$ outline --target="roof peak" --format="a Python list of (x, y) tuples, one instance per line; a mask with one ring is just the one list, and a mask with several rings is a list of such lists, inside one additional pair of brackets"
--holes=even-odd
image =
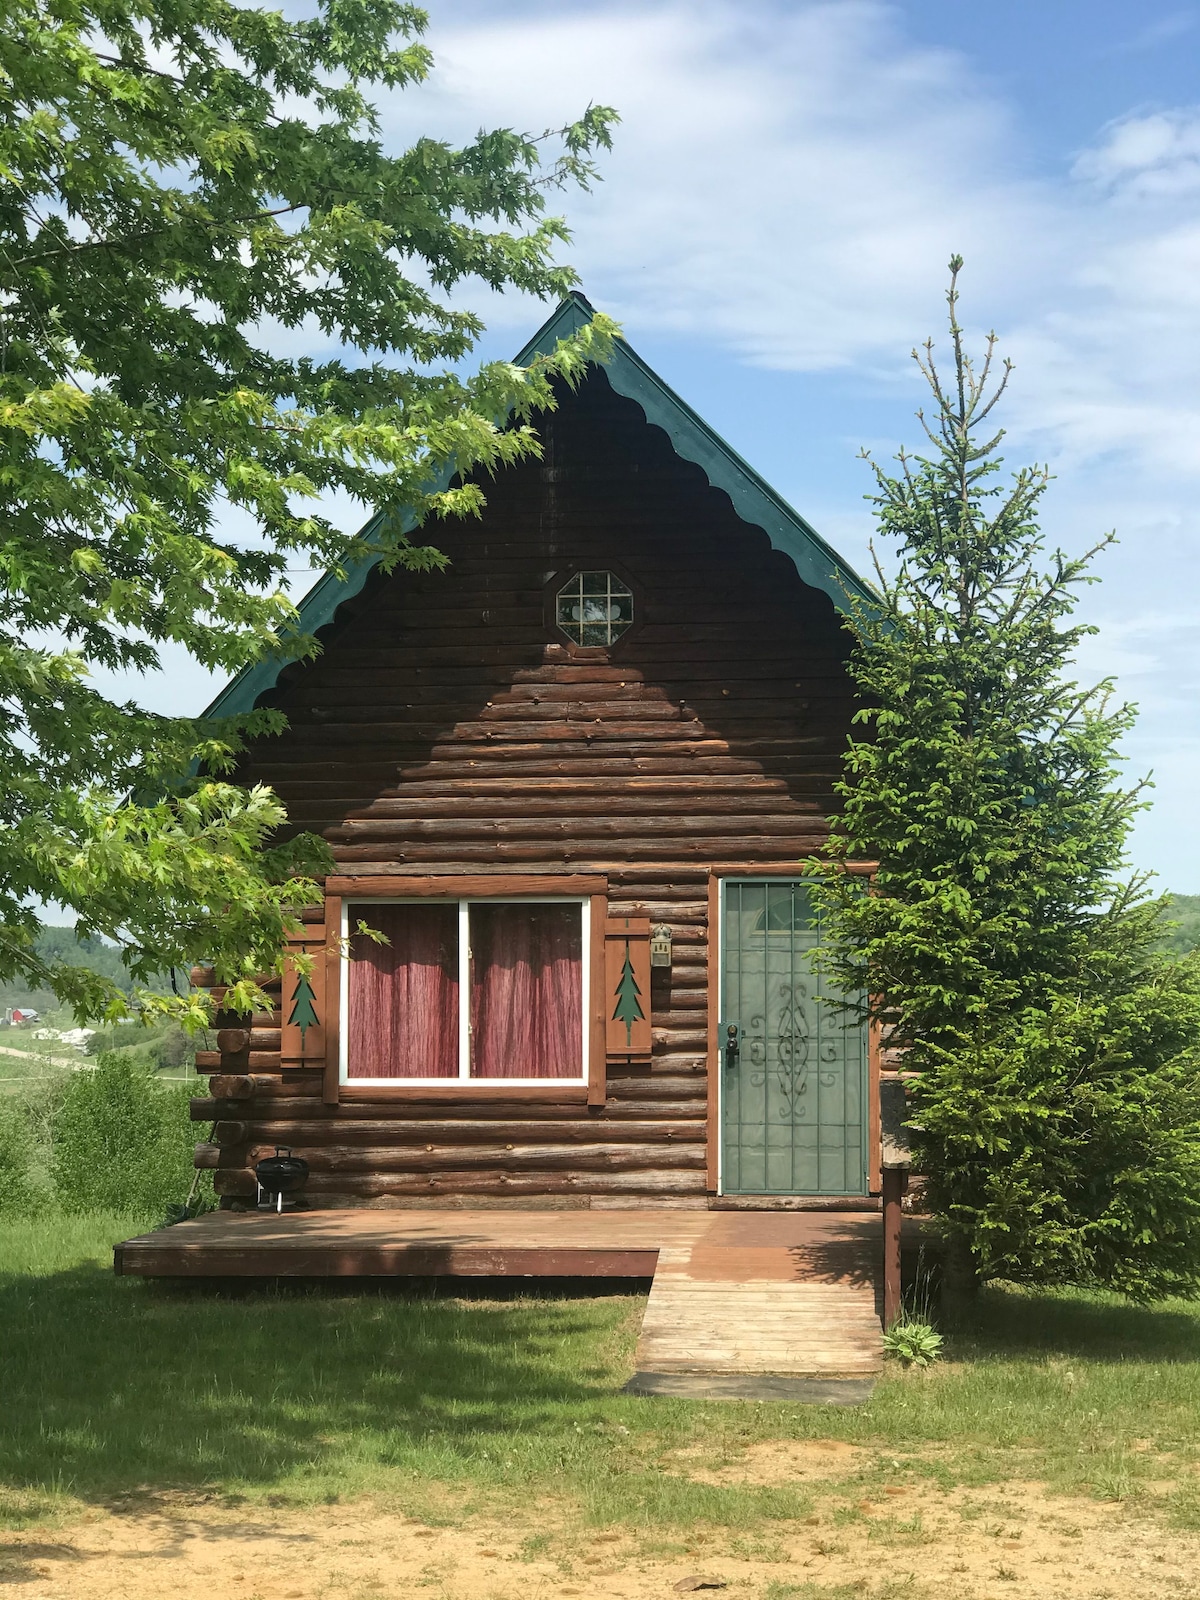
[[(803, 582), (828, 594), (836, 608), (847, 612), (854, 600), (870, 600), (871, 590), (810, 524), (664, 381), (621, 335), (614, 343), (613, 355), (603, 369), (613, 390), (638, 404), (648, 423), (665, 430), (677, 455), (700, 467), (711, 485), (727, 494), (741, 520), (763, 529), (773, 547), (789, 556)], [(360, 591), (380, 557), (369, 556), (352, 565), (342, 579), (326, 573), (300, 602), (298, 609), (303, 630), (311, 634), (331, 622), (339, 605)], [(582, 290), (571, 290), (513, 360), (520, 367), (553, 350), (559, 339), (587, 323), (597, 312)], [(287, 659), (269, 658), (247, 668), (222, 691), (203, 714), (216, 717), (243, 713), (253, 708), (260, 696), (274, 687)], [(368, 537), (378, 514), (361, 531)]]

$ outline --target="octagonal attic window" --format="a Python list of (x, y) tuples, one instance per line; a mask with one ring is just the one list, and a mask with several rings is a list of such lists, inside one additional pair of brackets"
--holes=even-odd
[(615, 642), (633, 623), (633, 596), (627, 585), (610, 571), (591, 571), (575, 574), (556, 596), (556, 623), (574, 643), (585, 646), (608, 646)]

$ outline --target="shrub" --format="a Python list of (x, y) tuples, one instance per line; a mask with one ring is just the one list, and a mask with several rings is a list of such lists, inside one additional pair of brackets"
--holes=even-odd
[(116, 1051), (122, 1052), (131, 1062), (143, 1066), (146, 1070), (172, 1069), (192, 1063), (197, 1043), (178, 1026), (150, 1027), (138, 1021), (129, 1021), (93, 1033), (85, 1045), (86, 1054), (95, 1056)]
[(886, 1353), (901, 1360), (907, 1365), (926, 1367), (941, 1357), (944, 1338), (927, 1322), (902, 1315), (884, 1335), (883, 1342)]
[(172, 1026), (162, 1034), (157, 1047), (158, 1061), (161, 1068), (172, 1069), (191, 1065), (195, 1060), (196, 1041), (177, 1026)]
[(130, 1048), (139, 1049), (145, 1046), (154, 1036), (148, 1027), (138, 1020), (117, 1023), (110, 1027), (95, 1031), (86, 1042), (85, 1049), (87, 1054), (96, 1056), (112, 1051)]
[(0, 1100), (0, 1217), (29, 1217), (39, 1209), (41, 1195), (33, 1177), (31, 1137), (25, 1118), (17, 1106)]
[(187, 1086), (157, 1084), (145, 1069), (119, 1053), (103, 1053), (95, 1070), (73, 1074), (55, 1111), (52, 1125), (53, 1151), (50, 1171), (60, 1206), (70, 1214), (102, 1209), (161, 1216), (170, 1204), (182, 1200), (190, 1183), (195, 1134), (189, 1119)]

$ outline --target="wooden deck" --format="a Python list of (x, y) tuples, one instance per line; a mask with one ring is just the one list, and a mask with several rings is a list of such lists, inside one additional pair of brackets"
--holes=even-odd
[(220, 1212), (126, 1241), (115, 1248), (115, 1269), (120, 1274), (153, 1277), (542, 1277), (653, 1278), (631, 1388), (644, 1392), (847, 1400), (865, 1398), (882, 1356), (880, 1312), (882, 1241), (879, 1215), (840, 1212), (536, 1211), (394, 1211), (349, 1209), (271, 1214)]

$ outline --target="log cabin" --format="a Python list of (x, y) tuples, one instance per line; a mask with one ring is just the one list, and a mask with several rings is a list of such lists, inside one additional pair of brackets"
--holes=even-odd
[[(869, 1209), (882, 1184), (878, 1057), (868, 1031), (825, 1005), (812, 954), (820, 936), (802, 864), (823, 846), (855, 700), (842, 618), (849, 595), (867, 592), (845, 562), (621, 340), (612, 356), (538, 421), (544, 453), (488, 480), (483, 518), (437, 525), (446, 571), (384, 575), (369, 559), (342, 579), (322, 578), (300, 608), (323, 650), (308, 663), (263, 662), (233, 682), (209, 710), (216, 716), (271, 705), (287, 715), (287, 732), (250, 743), (237, 779), (269, 784), (285, 802), (292, 827), (321, 833), (338, 864), (295, 944), (315, 958), (310, 977), (288, 967), (273, 1013), (218, 1017), (217, 1049), (197, 1057), (212, 1081), (192, 1114), (213, 1131), (196, 1153), (227, 1209), (255, 1203), (254, 1162), (283, 1144), (307, 1160), (309, 1207), (569, 1210)], [(592, 315), (578, 294), (559, 307), (516, 360), (527, 361)]]

